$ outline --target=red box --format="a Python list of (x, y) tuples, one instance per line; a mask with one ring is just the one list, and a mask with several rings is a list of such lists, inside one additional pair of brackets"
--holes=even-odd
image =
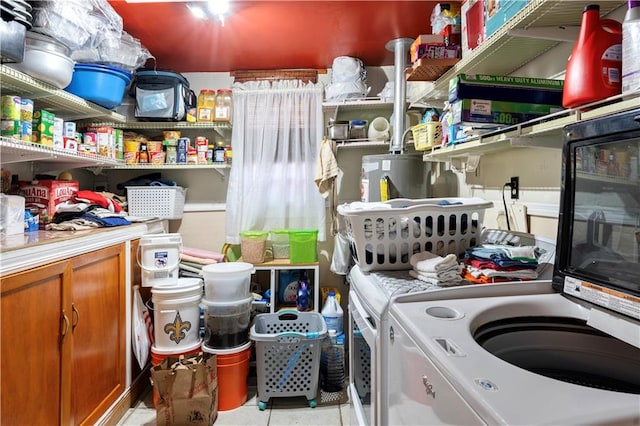
[(20, 188), (25, 198), (25, 207), (37, 207), (40, 218), (40, 225), (43, 226), (50, 222), (50, 218), (55, 214), (56, 206), (70, 199), (79, 189), (79, 185), (78, 181), (49, 180), (39, 180), (31, 183), (25, 182), (20, 182)]

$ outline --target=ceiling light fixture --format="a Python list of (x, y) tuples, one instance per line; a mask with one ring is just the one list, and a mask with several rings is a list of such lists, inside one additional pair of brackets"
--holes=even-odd
[(230, 8), (229, 0), (207, 0), (209, 1), (198, 3), (189, 3), (187, 6), (195, 18), (204, 19), (214, 18), (219, 20), (224, 27), (224, 23), (225, 17), (229, 14)]
[(205, 9), (202, 5), (198, 4), (187, 4), (187, 7), (195, 18), (200, 19), (207, 19), (208, 17), (207, 13)]

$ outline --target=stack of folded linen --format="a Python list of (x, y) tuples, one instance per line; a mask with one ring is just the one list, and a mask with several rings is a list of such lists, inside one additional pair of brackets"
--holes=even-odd
[(465, 283), (461, 277), (461, 273), (463, 268), (458, 262), (456, 254), (449, 254), (444, 257), (439, 256), (429, 252), (422, 252), (411, 255), (410, 262), (413, 268), (409, 273), (413, 277), (423, 281), (443, 287), (450, 286), (460, 285)]
[(538, 278), (538, 248), (534, 246), (516, 246), (484, 244), (484, 245), (467, 249), (464, 258), (464, 271), (463, 275), (466, 280), (476, 283), (486, 283), (533, 280)]
[(201, 270), (204, 265), (217, 263), (224, 261), (224, 255), (217, 252), (207, 250), (182, 246), (180, 249), (180, 262), (179, 267), (181, 276), (201, 276)]

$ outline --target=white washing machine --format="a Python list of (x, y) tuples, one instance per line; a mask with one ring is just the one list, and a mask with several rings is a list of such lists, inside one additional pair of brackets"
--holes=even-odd
[(413, 278), (405, 271), (397, 271), (363, 272), (358, 266), (354, 266), (347, 277), (350, 285), (348, 309), (349, 327), (349, 390), (351, 413), (351, 424), (361, 426), (386, 425), (386, 370), (388, 365), (387, 346), (382, 344), (381, 337), (386, 335), (388, 330), (388, 306), (393, 295), (426, 291), (437, 287)]
[[(431, 284), (411, 277), (408, 270), (363, 272), (358, 266), (354, 266), (347, 277), (350, 285), (348, 312), (349, 322), (349, 387), (351, 410), (351, 423), (358, 426), (381, 425), (391, 424), (388, 418), (389, 397), (388, 374), (389, 366), (394, 362), (389, 353), (389, 308), (397, 298), (406, 295), (419, 295), (425, 293), (438, 293), (449, 294), (452, 289)], [(525, 234), (496, 231), (488, 231), (482, 235), (490, 239), (515, 239), (527, 244), (535, 244), (547, 251), (547, 255), (542, 257), (539, 269), (540, 281), (528, 282), (527, 285), (546, 282), (549, 286), (552, 269), (552, 257), (555, 252), (554, 242), (543, 238), (527, 241)], [(471, 290), (475, 291), (488, 286), (467, 286)]]
[(640, 150), (640, 109), (567, 127), (563, 152), (563, 176), (555, 266), (551, 284), (493, 284), (396, 297), (390, 306), (388, 340), (390, 365), (388, 370), (389, 424), (608, 424), (640, 424), (640, 182), (638, 162)]

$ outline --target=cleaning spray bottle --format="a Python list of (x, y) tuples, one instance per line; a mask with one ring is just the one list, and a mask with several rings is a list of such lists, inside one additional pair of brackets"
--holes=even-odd
[(640, 91), (640, 0), (628, 0), (628, 9), (622, 25), (623, 36), (622, 41), (622, 93), (627, 94), (633, 92)]
[(600, 5), (592, 4), (584, 7), (580, 30), (577, 41), (573, 48), (567, 67), (563, 91), (563, 107), (571, 108), (598, 101), (621, 93), (622, 43), (622, 23), (611, 19), (600, 19)]

